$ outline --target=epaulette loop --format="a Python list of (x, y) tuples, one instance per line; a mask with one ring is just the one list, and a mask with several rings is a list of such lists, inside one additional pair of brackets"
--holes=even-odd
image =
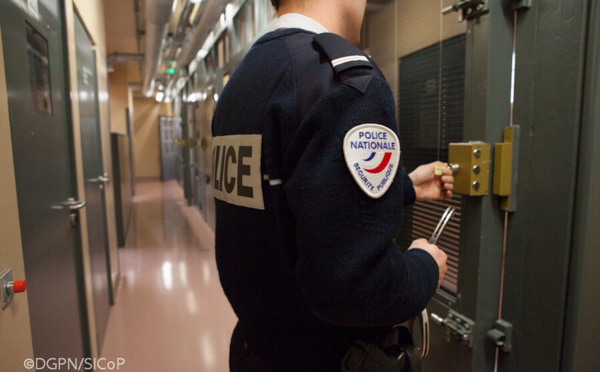
[(332, 33), (324, 33), (313, 36), (313, 40), (330, 62), (335, 72), (343, 83), (353, 87), (364, 93), (366, 90), (373, 76), (371, 71), (373, 67), (370, 60), (362, 51), (342, 37)]

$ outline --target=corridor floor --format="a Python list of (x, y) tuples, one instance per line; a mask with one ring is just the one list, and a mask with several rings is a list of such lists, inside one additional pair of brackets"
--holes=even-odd
[(237, 320), (220, 286), (214, 255), (214, 233), (204, 221), (198, 209), (186, 205), (182, 191), (174, 180), (166, 183), (156, 182), (142, 182), (137, 184), (131, 226), (128, 234), (126, 247), (119, 249), (120, 267), (120, 283), (115, 295), (115, 304), (112, 308), (100, 357), (115, 361), (121, 358), (126, 362), (119, 371), (131, 372), (178, 371), (195, 372), (228, 372), (228, 351), (230, 336)]

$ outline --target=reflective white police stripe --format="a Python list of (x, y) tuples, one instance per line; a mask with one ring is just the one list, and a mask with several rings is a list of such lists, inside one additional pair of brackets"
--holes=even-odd
[(231, 204), (256, 209), (265, 209), (261, 183), (262, 183), (261, 167), (261, 153), (262, 135), (232, 135), (213, 138), (213, 181), (214, 195), (218, 199)]
[(366, 56), (356, 55), (352, 55), (354, 56), (349, 56), (336, 59), (334, 59), (331, 63), (334, 68), (342, 64), (350, 62), (358, 61), (362, 61), (369, 62), (369, 61)]

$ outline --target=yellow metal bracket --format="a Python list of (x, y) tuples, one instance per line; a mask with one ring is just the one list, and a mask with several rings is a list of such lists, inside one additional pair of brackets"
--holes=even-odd
[(504, 128), (503, 143), (495, 143), (494, 166), (493, 193), (501, 197), (501, 209), (506, 211), (513, 212), (516, 210), (516, 204), (514, 196), (514, 190), (516, 187), (516, 163), (516, 151), (519, 135), (519, 126), (513, 126)]
[[(467, 142), (463, 143), (449, 143), (449, 167), (453, 169), (455, 180), (453, 192), (463, 195), (472, 196), (484, 196), (489, 194), (490, 171), (492, 166), (490, 144), (482, 142)], [(501, 209), (510, 212), (516, 211), (516, 199), (515, 194), (517, 183), (517, 178), (519, 127), (515, 125), (504, 128), (503, 143), (495, 143), (492, 189), (493, 194), (501, 197)]]

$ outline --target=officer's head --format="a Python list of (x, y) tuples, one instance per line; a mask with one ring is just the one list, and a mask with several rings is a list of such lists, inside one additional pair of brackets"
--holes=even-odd
[(307, 16), (317, 21), (330, 31), (336, 33), (357, 45), (360, 39), (360, 31), (366, 8), (367, 0), (271, 0), (271, 2), (278, 11), (279, 15), (290, 13), (299, 13)]
[(281, 0), (271, 0), (272, 5), (278, 10), (281, 2)]

